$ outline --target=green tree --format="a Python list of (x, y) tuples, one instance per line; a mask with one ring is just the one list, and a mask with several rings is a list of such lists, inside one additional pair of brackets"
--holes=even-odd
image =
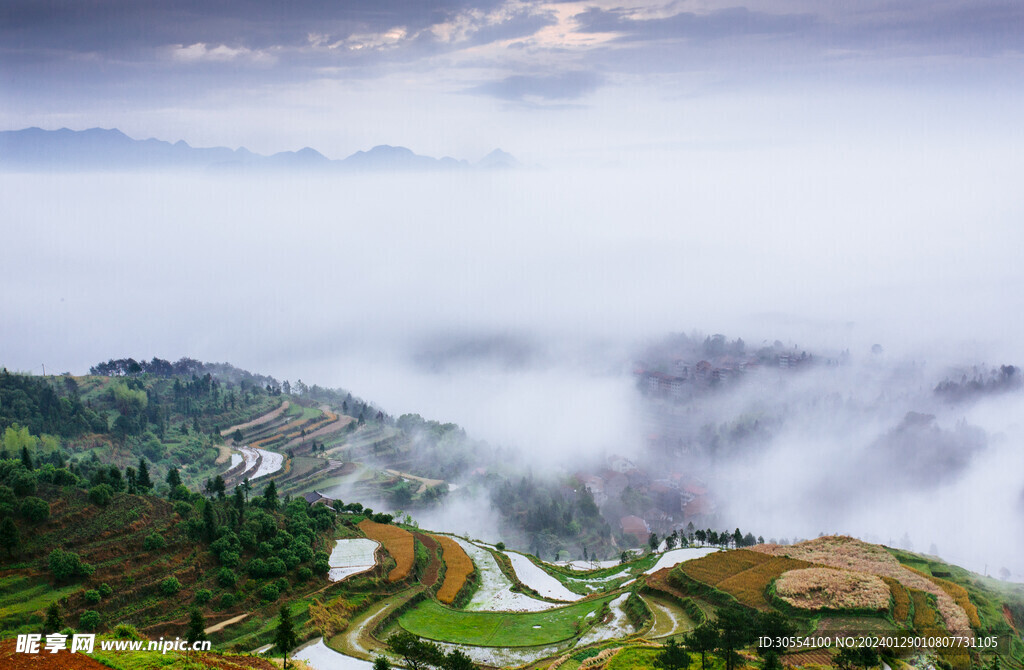
[(169, 576), (160, 582), (160, 592), (169, 597), (178, 593), (182, 588), (181, 584), (177, 578), (173, 576)]
[(107, 484), (103, 483), (92, 487), (89, 491), (89, 498), (91, 502), (101, 507), (105, 507), (110, 501), (113, 496), (113, 489)]
[(58, 582), (64, 582), (68, 581), (74, 577), (91, 575), (94, 570), (93, 566), (82, 562), (79, 556), (75, 553), (63, 550), (58, 548), (53, 550), (48, 556), (48, 566), (50, 571)]
[(207, 640), (205, 632), (206, 625), (205, 620), (199, 608), (194, 606), (190, 608), (190, 618), (188, 628), (185, 635), (186, 640), (190, 643)]
[(715, 651), (718, 646), (718, 631), (712, 624), (708, 623), (698, 627), (683, 638), (683, 644), (686, 649), (692, 652), (700, 655), (702, 670), (707, 670), (707, 654)]
[(669, 670), (681, 670), (689, 667), (691, 658), (683, 646), (681, 646), (673, 639), (669, 639), (664, 648), (656, 657), (654, 661), (655, 666)]
[(226, 487), (225, 482), (222, 476), (219, 474), (215, 476), (212, 485), (212, 490), (216, 495), (218, 499), (223, 500), (226, 494)]
[(778, 654), (774, 651), (768, 651), (764, 656), (764, 662), (761, 670), (782, 670), (783, 667)]
[(289, 652), (299, 643), (294, 629), (294, 625), (291, 619), (291, 615), (287, 605), (283, 605), (280, 609), (279, 617), (274, 639), (276, 647), (282, 654), (284, 668), (288, 667), (287, 657)]
[(243, 435), (241, 429), (236, 429), (232, 435), (232, 439), (235, 444), (240, 444), (243, 440)]
[(373, 670), (391, 670), (393, 667), (390, 661), (386, 657), (382, 656), (376, 656), (373, 663)]
[(265, 508), (276, 511), (279, 507), (279, 503), (276, 486), (274, 481), (270, 481), (263, 494), (264, 506)]
[(171, 468), (168, 473), (165, 480), (169, 486), (172, 491), (178, 486), (182, 485), (182, 481), (181, 479), (179, 470), (176, 468)]
[(649, 537), (648, 542), (649, 547), (652, 552), (656, 550), (659, 544), (659, 539), (656, 534), (652, 532)]
[(44, 625), (44, 631), (50, 633), (59, 631), (63, 626), (63, 620), (59, 604), (55, 600), (47, 607), (46, 614), (46, 619)]
[(31, 470), (34, 468), (33, 462), (28, 450), (27, 446), (23, 445), (21, 451), (21, 460), (26, 469)]
[(144, 539), (144, 549), (148, 551), (158, 550), (164, 548), (166, 544), (166, 542), (160, 534), (154, 531)]
[(37, 524), (42, 522), (49, 518), (50, 512), (50, 505), (45, 501), (36, 497), (26, 497), (21, 504), (20, 511), (22, 517), (31, 522)]
[(718, 636), (718, 643), (716, 650), (725, 663), (726, 670), (734, 670), (740, 658), (738, 651), (752, 642), (756, 639), (752, 617), (746, 610), (736, 607), (719, 609), (719, 615), (716, 625)]
[(445, 656), (444, 661), (441, 666), (446, 670), (473, 670), (477, 667), (469, 656), (459, 649), (454, 649)]
[(94, 631), (100, 626), (101, 620), (101, 616), (97, 611), (87, 610), (80, 615), (79, 622), (80, 628), (87, 631)]
[(147, 493), (153, 486), (150, 476), (148, 466), (145, 460), (141, 457), (140, 457), (138, 466), (137, 487), (142, 493)]
[(408, 667), (417, 670), (433, 665), (442, 665), (446, 658), (438, 645), (422, 640), (412, 633), (402, 631), (404, 632), (393, 634), (387, 641), (388, 649), (397, 655), (401, 656)]
[(5, 549), (8, 556), (12, 555), (16, 552), (20, 552), (21, 546), (21, 535), (14, 521), (11, 517), (5, 517), (0, 524), (0, 545)]

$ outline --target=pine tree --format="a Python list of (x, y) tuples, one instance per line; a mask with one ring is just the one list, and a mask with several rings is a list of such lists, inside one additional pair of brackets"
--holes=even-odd
[(297, 637), (294, 630), (294, 625), (291, 620), (291, 616), (287, 605), (282, 605), (279, 616), (277, 628), (275, 635), (275, 645), (282, 654), (284, 668), (288, 667), (287, 659), (289, 651), (295, 647), (298, 643)]
[(33, 470), (33, 462), (30, 455), (28, 451), (27, 445), (22, 444), (21, 459), (23, 465), (29, 470)]
[(190, 609), (190, 619), (188, 628), (185, 636), (187, 641), (191, 643), (208, 640), (205, 633), (205, 620), (199, 608), (194, 606)]
[(263, 492), (264, 503), (264, 507), (271, 510), (277, 510), (279, 506), (279, 503), (277, 495), (277, 490), (274, 481), (271, 481)]
[(46, 620), (44, 626), (44, 630), (47, 632), (58, 632), (63, 626), (63, 621), (58, 603), (55, 601), (51, 602), (46, 611)]
[(148, 467), (144, 459), (140, 457), (137, 478), (137, 488), (143, 493), (147, 493), (153, 486), (150, 476)]
[(168, 484), (172, 491), (178, 486), (182, 484), (182, 483), (179, 471), (177, 468), (171, 468), (166, 477), (166, 483)]

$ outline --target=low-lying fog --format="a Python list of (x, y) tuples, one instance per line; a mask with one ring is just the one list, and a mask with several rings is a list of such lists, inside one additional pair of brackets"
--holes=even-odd
[[(1, 175), (4, 246), (0, 365), (36, 373), (83, 372), (102, 359), (126, 356), (220, 360), (282, 379), (345, 387), (396, 415), (409, 412), (461, 424), (473, 435), (515, 448), (539, 468), (571, 467), (589, 456), (642, 455), (650, 418), (632, 372), (641, 348), (673, 332), (723, 333), (755, 347), (778, 340), (817, 353), (850, 352), (847, 366), (811, 370), (781, 386), (755, 379), (698, 406), (717, 424), (757, 406), (786, 417), (766, 442), (714, 466), (708, 481), (720, 499), (724, 525), (789, 539), (840, 531), (899, 545), (905, 533), (919, 551), (935, 545), (942, 556), (994, 574), (1005, 565), (1024, 581), (1024, 434), (1019, 423), (1024, 401), (1021, 391), (958, 404), (941, 404), (930, 391), (952, 365), (1024, 364), (1024, 339), (1020, 159), (1008, 151), (922, 150), (901, 154), (844, 147), (829, 154), (792, 149), (697, 154), (663, 169), (558, 172), (541, 169), (480, 174), (375, 176)], [(937, 465), (922, 457), (931, 433), (903, 442), (898, 429), (909, 411), (934, 415), (938, 439), (968, 435), (963, 452)]]

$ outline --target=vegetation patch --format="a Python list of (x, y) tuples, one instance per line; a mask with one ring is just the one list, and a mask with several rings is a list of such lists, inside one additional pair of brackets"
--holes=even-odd
[(959, 635), (971, 635), (970, 620), (967, 614), (952, 596), (921, 573), (900, 564), (896, 558), (880, 546), (866, 543), (855, 538), (843, 536), (827, 536), (789, 546), (769, 545), (756, 545), (752, 550), (766, 554), (787, 556), (827, 566), (894, 578), (908, 588), (924, 591), (935, 596), (938, 610), (948, 630)]
[(402, 628), (418, 636), (438, 641), (479, 646), (512, 647), (540, 646), (562, 641), (577, 636), (588, 616), (593, 619), (611, 597), (586, 601), (565, 607), (530, 613), (488, 612), (475, 612), (451, 610), (432, 600), (425, 600), (416, 607), (399, 617), (398, 622)]
[(775, 583), (775, 592), (778, 597), (793, 607), (812, 611), (829, 610), (867, 610), (882, 611), (889, 609), (891, 590), (878, 576), (828, 568), (805, 568), (784, 572)]
[(772, 557), (744, 549), (734, 551), (718, 552), (680, 564), (677, 569), (681, 571), (692, 579), (708, 585), (715, 586), (727, 579), (746, 570), (769, 561)]
[(892, 616), (896, 623), (902, 625), (907, 624), (911, 613), (911, 603), (909, 594), (906, 588), (895, 579), (888, 577), (881, 577), (890, 590), (892, 602)]

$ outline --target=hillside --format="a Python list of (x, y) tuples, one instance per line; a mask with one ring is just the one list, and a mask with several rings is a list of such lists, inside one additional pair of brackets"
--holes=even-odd
[[(816, 636), (816, 647), (779, 649), (784, 666), (865, 664), (840, 654), (830, 641), (867, 634), (972, 640), (970, 649), (883, 645), (876, 650), (890, 667), (981, 668), (995, 658), (984, 641), (998, 638), (1001, 667), (1024, 668), (1024, 587), (988, 579), (928, 557), (843, 537), (824, 537), (791, 545), (768, 544), (748, 533), (677, 528), (658, 549), (624, 550), (587, 494), (519, 474), (474, 474), (491, 454), (457, 427), (408, 414), (397, 419), (346, 391), (279, 381), (222, 364), (123, 359), (99, 364), (86, 376), (35, 377), (0, 371), (0, 550), (0, 638), (67, 629), (98, 632), (102, 639), (184, 638), (197, 617), (214, 647), (200, 662), (221, 668), (268, 668), (266, 659), (246, 654), (271, 651), (282, 606), (290, 612), (299, 642), (316, 643), (297, 652), (319, 670), (333, 666), (338, 653), (363, 659), (427, 660), (427, 667), (652, 668), (669, 640), (694, 646), (696, 631), (712, 640), (713, 666), (769, 668), (773, 657), (755, 644), (758, 636)], [(444, 504), (448, 496), (488, 486), (490, 499), (526, 541), (517, 550), (450, 534), (451, 528), (420, 529), (408, 515), (389, 515), (369, 507), (421, 509)], [(199, 656), (165, 659), (100, 650), (90, 657), (102, 666), (131, 669), (193, 664)], [(588, 560), (570, 563), (541, 560), (541, 552), (571, 541), (592, 547)], [(70, 667), (60, 654), (31, 667)], [(15, 663), (24, 658), (0, 644), (0, 658)], [(454, 477), (467, 484), (451, 495), (447, 486)], [(401, 647), (401, 639), (419, 639), (413, 647)]]

